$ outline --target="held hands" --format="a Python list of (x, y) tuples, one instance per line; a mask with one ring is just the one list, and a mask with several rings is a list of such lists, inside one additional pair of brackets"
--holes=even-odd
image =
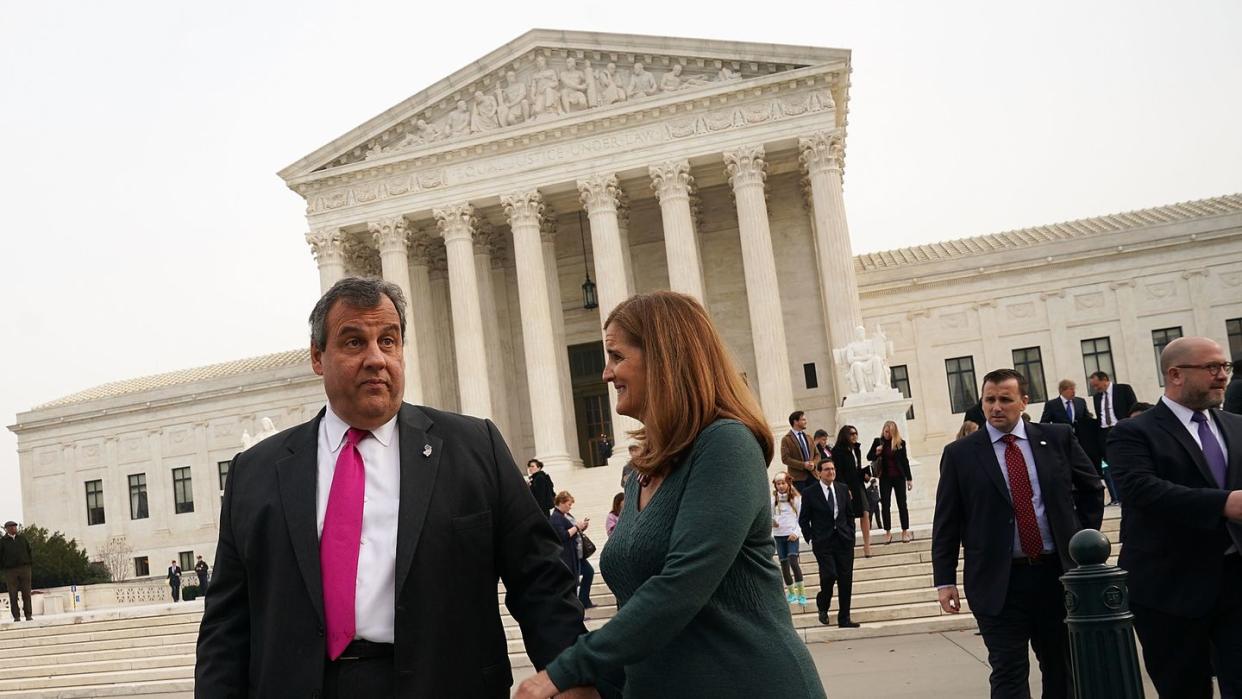
[(799, 541), (798, 540), (798, 536), (795, 534), (790, 534), (788, 537), (788, 541), (793, 542)]
[(518, 687), (513, 699), (548, 699), (553, 696), (559, 699), (599, 699), (600, 695), (594, 687), (576, 687), (560, 692), (552, 682), (546, 671), (542, 671), (522, 682)]
[(949, 614), (956, 614), (960, 612), (961, 606), (956, 585), (939, 589), (938, 594), (940, 604), (943, 611)]

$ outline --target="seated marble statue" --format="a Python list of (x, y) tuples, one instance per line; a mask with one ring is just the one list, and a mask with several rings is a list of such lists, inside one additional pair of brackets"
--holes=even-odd
[(892, 351), (891, 344), (878, 326), (874, 336), (867, 339), (864, 327), (858, 325), (855, 329), (855, 340), (849, 343), (845, 348), (834, 350), (837, 361), (844, 368), (851, 394), (866, 393), (890, 387), (887, 359)]
[(499, 107), (499, 121), (506, 126), (510, 126), (522, 123), (529, 118), (531, 106), (526, 84), (518, 80), (515, 71), (508, 71), (506, 75), (507, 85), (498, 93)]
[(461, 136), (470, 134), (470, 120), (471, 114), (467, 103), (463, 100), (458, 100), (456, 104), (455, 110), (449, 113), (447, 123), (447, 132), (453, 136)]
[(264, 416), (260, 422), (261, 429), (253, 438), (248, 431), (243, 431), (242, 440), (243, 449), (248, 449), (252, 446), (278, 433), (271, 418)]
[(657, 91), (657, 84), (654, 75), (645, 71), (644, 66), (641, 62), (635, 64), (628, 87), (628, 93), (631, 98), (641, 98), (653, 94)]
[(608, 105), (626, 100), (626, 91), (617, 84), (618, 79), (617, 76), (615, 63), (608, 63), (604, 70), (597, 72), (596, 75), (600, 90), (600, 104)]
[(566, 69), (560, 73), (561, 95), (561, 105), (564, 113), (581, 110), (590, 106), (588, 98), (588, 94), (593, 91), (590, 86), (587, 74), (577, 69), (575, 58), (567, 58)]
[(532, 114), (536, 116), (545, 116), (560, 113), (560, 97), (558, 89), (560, 78), (555, 70), (547, 66), (546, 58), (541, 55), (535, 58), (536, 70), (532, 77), (530, 93), (532, 100)]
[(740, 74), (733, 71), (727, 66), (722, 66), (717, 75), (717, 81), (727, 81), (737, 79), (741, 77)]
[(660, 79), (660, 90), (667, 92), (676, 91), (685, 87), (681, 74), (683, 69), (682, 65), (678, 63), (674, 63), (669, 71)]
[(497, 99), (480, 91), (475, 91), (474, 96), (474, 104), (471, 111), (470, 128), (471, 133), (494, 130), (500, 127), (499, 116), (499, 108)]

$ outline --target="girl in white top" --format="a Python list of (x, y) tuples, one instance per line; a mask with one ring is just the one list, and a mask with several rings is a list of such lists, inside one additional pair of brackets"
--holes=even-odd
[(772, 520), (774, 542), (786, 585), (787, 601), (791, 604), (807, 604), (802, 573), (799, 562), (799, 539), (800, 529), (798, 521), (801, 502), (799, 494), (787, 473), (781, 472), (776, 475), (773, 482)]

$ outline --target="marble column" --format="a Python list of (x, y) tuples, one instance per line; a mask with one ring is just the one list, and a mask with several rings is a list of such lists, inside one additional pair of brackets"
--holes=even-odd
[(321, 286), (321, 293), (325, 292), (334, 284), (345, 276), (344, 234), (338, 228), (325, 228), (309, 232), (305, 237), (316, 260), (319, 270)]
[(409, 270), (408, 247), (409, 230), (405, 217), (397, 216), (369, 222), (368, 229), (380, 254), (383, 279), (399, 287), (406, 300), (406, 308), (402, 309), (406, 320), (405, 336), (403, 345), (405, 389), (404, 400), (415, 405), (423, 404), (425, 398), (422, 386), (422, 375), (420, 367), (420, 356), (417, 351), (418, 341), (418, 326), (413, 317), (412, 293)]
[(492, 276), (492, 260), (499, 236), (487, 220), (481, 220), (474, 239), (474, 257), (480, 303), (480, 310), (487, 362), (488, 379), (491, 392), (492, 419), (502, 434), (510, 434), (507, 388), (509, 377), (504, 371), (500, 338), (500, 328)]
[(547, 286), (552, 319), (554, 344), (560, 356), (556, 365), (560, 374), (561, 398), (564, 415), (564, 438), (575, 464), (581, 464), (581, 459), (577, 447), (577, 432), (573, 396), (572, 379), (569, 368), (562, 296), (556, 247), (557, 221), (555, 212), (545, 203), (540, 226), (544, 265), (547, 278)]
[(760, 402), (766, 417), (775, 432), (788, 428), (784, 418), (793, 410), (792, 385), (780, 293), (765, 196), (766, 165), (763, 146), (746, 146), (723, 153), (727, 173), (735, 196), (750, 321), (756, 361)]
[[(628, 286), (625, 252), (618, 227), (617, 208), (619, 187), (616, 176), (609, 174), (596, 174), (578, 182), (580, 199), (589, 216), (601, 324), (611, 311), (627, 297)], [(623, 464), (628, 458), (628, 445), (633, 441), (628, 433), (641, 427), (636, 419), (616, 413), (616, 390), (609, 384), (614, 447), (611, 465)]]
[(830, 348), (841, 348), (853, 340), (854, 330), (862, 321), (854, 261), (844, 205), (841, 171), (843, 147), (839, 131), (823, 131), (799, 139), (800, 160), (806, 173), (811, 194), (816, 255)]
[(648, 167), (652, 185), (660, 204), (670, 286), (671, 290), (687, 294), (702, 302), (704, 298), (702, 264), (690, 201), (690, 192), (694, 180), (690, 172), (690, 162), (683, 160), (664, 163)]
[[(1141, 382), (1140, 376), (1153, 378), (1152, 385), (1158, 385), (1158, 369), (1153, 362), (1149, 362), (1150, 368), (1148, 372), (1141, 372), (1139, 368), (1141, 361), (1140, 349), (1147, 350), (1144, 354), (1151, 356), (1151, 342), (1149, 337), (1145, 342), (1138, 337), (1137, 320), (1137, 310), (1134, 297), (1135, 282), (1130, 279), (1108, 284), (1115, 294), (1117, 311), (1121, 330), (1121, 350), (1119, 354), (1113, 344), (1114, 367), (1115, 371), (1111, 378), (1115, 382), (1133, 384)], [(1116, 362), (1119, 357), (1124, 359), (1124, 366)]]
[(453, 319), (459, 393), (461, 413), (491, 419), (493, 411), (477, 272), (475, 266), (473, 239), (477, 222), (472, 205), (467, 203), (433, 210), (447, 252), (449, 284), (453, 301)]
[(453, 314), (454, 304), (449, 288), (447, 253), (442, 240), (435, 238), (429, 249), (429, 280), (431, 288), (432, 305), (434, 318), (435, 338), (439, 360), (437, 367), (440, 378), (441, 408), (454, 412), (461, 412), (457, 380), (457, 362), (455, 351)]
[[(410, 325), (424, 330), (409, 338), (407, 345), (417, 354), (424, 405), (446, 410), (440, 379), (441, 374), (439, 344), (434, 336), (435, 329), (442, 326), (437, 325), (433, 309), (430, 273), (432, 239), (423, 231), (411, 231), (409, 239), (408, 271), (410, 287), (409, 307)], [(407, 368), (407, 381), (410, 372)]]
[[(1183, 272), (1182, 277), (1187, 281), (1189, 296), (1191, 303), (1195, 326), (1190, 332), (1184, 332), (1186, 336), (1195, 335), (1209, 337), (1214, 337), (1210, 323), (1211, 309), (1210, 299), (1211, 295), (1208, 286), (1208, 279), (1209, 271), (1205, 269), (1196, 269)], [(1227, 337), (1224, 345), (1228, 349)], [(1221, 339), (1218, 334), (1213, 339)]]
[(630, 206), (628, 198), (622, 189), (617, 188), (617, 217), (619, 237), (625, 269), (626, 289), (626, 298), (636, 293), (635, 271), (633, 266), (629, 232), (630, 214)]
[(525, 362), (536, 455), (550, 470), (563, 472), (575, 465), (566, 442), (562, 379), (569, 371), (560, 371), (559, 364), (568, 364), (562, 348), (556, 345), (553, 319), (554, 311), (550, 304), (544, 247), (541, 237), (540, 220), (543, 210), (542, 198), (537, 190), (501, 196), (501, 203), (509, 219), (514, 241), (514, 260), (517, 273)]

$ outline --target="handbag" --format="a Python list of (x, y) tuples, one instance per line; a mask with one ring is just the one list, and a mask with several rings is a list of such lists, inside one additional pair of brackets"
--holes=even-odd
[(583, 553), (582, 558), (584, 559), (588, 558), (597, 551), (597, 547), (585, 533), (580, 535), (582, 539), (582, 549)]

